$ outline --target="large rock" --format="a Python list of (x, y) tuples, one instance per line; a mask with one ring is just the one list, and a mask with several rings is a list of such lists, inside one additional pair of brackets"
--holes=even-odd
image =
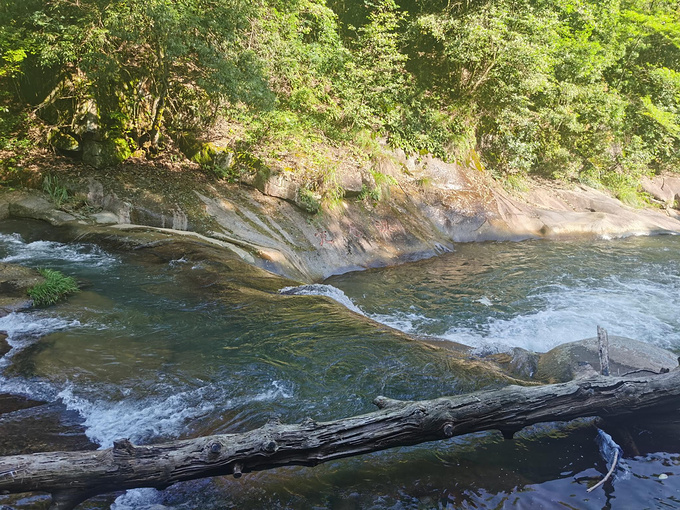
[(35, 270), (21, 266), (5, 263), (0, 263), (0, 317), (15, 311), (21, 310), (30, 307), (32, 303), (27, 293), (28, 289), (39, 283), (43, 282), (44, 278)]
[(514, 377), (530, 380), (535, 377), (537, 370), (538, 362), (540, 354), (516, 347), (510, 352), (506, 352), (493, 354), (485, 358), (497, 364), (507, 373)]
[(35, 194), (28, 194), (18, 201), (9, 203), (8, 208), (10, 216), (15, 217), (26, 218), (46, 221), (55, 226), (59, 226), (77, 220), (74, 216), (68, 213), (56, 209), (53, 204), (43, 197)]
[(161, 228), (170, 228), (182, 231), (189, 230), (192, 226), (185, 211), (176, 204), (168, 203), (159, 195), (146, 191), (133, 200), (122, 200), (114, 192), (106, 192), (102, 183), (91, 177), (88, 182), (87, 200), (90, 205), (94, 207), (102, 208), (103, 211), (90, 215), (90, 221), (98, 225), (125, 224), (136, 224)]
[(657, 176), (653, 178), (643, 178), (641, 184), (644, 190), (658, 200), (662, 202), (669, 207), (678, 207), (678, 202), (680, 202), (680, 177)]
[[(600, 372), (600, 368), (597, 337), (563, 344), (542, 355), (539, 360), (537, 378), (551, 382), (565, 382), (582, 375), (593, 375)], [(676, 354), (648, 343), (627, 338), (609, 335), (610, 375), (621, 376), (627, 373), (638, 370), (648, 370), (657, 373), (678, 367), (678, 358)]]

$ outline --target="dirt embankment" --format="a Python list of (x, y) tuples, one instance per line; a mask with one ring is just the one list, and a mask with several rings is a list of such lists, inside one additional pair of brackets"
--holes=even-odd
[[(293, 176), (285, 173), (245, 176), (241, 185), (212, 180), (196, 169), (182, 169), (177, 165), (152, 165), (133, 161), (116, 169), (94, 170), (83, 166), (61, 165), (55, 174), (74, 196), (58, 210), (45, 193), (17, 192), (0, 194), (0, 218), (11, 216), (43, 219), (55, 225), (69, 224), (88, 229), (88, 225), (107, 226), (112, 229), (159, 228), (199, 237), (205, 241), (234, 251), (245, 261), (283, 276), (306, 282), (319, 281), (333, 274), (425, 258), (453, 250), (455, 243), (492, 240), (557, 239), (582, 236), (617, 237), (626, 235), (680, 232), (680, 216), (674, 208), (680, 195), (680, 179), (669, 177), (647, 181), (646, 188), (660, 203), (645, 209), (630, 208), (602, 191), (579, 185), (560, 185), (550, 182), (532, 182), (529, 191), (509, 193), (479, 168), (446, 163), (428, 156), (411, 158), (397, 151), (392, 157), (384, 159), (373, 173), (357, 169), (342, 176), (347, 195), (343, 200), (314, 214), (306, 211), (301, 205), (300, 187)], [(379, 189), (379, 193), (367, 194), (360, 191)], [(377, 183), (375, 175), (386, 177)]]

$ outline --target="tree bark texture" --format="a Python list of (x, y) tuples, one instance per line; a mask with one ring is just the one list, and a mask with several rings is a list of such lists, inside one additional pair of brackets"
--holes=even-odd
[(645, 412), (673, 412), (680, 407), (680, 369), (669, 373), (639, 377), (600, 377), (559, 384), (531, 387), (509, 386), (502, 389), (422, 401), (406, 402), (379, 397), (374, 401), (380, 410), (368, 414), (327, 422), (316, 422), (310, 419), (300, 424), (269, 423), (261, 428), (243, 433), (216, 435), (147, 446), (137, 446), (124, 439), (116, 441), (113, 448), (98, 451), (45, 453), (0, 457), (0, 491), (13, 493), (35, 491), (53, 493), (53, 509), (70, 509), (93, 495), (132, 488), (151, 487), (162, 489), (180, 481), (229, 474), (239, 477), (244, 473), (291, 465), (313, 466), (328, 461), (390, 448), (417, 444), (485, 430), (499, 430), (508, 438), (525, 426), (548, 421), (564, 421), (586, 416), (617, 417)]

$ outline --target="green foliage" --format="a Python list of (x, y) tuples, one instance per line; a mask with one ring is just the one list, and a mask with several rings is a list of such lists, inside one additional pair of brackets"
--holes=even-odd
[[(313, 199), (331, 202), (342, 200), (334, 155), (354, 143), (357, 160), (369, 164), (381, 151), (382, 140), (414, 154), (423, 151), (449, 160), (466, 161), (500, 178), (521, 183), (532, 174), (604, 185), (624, 197), (646, 173), (680, 169), (680, 15), (675, 1), (663, 0), (514, 0), (450, 2), (435, 0), (294, 0), (180, 0), (79, 0), (5, 2), (0, 13), (0, 88), (37, 112), (41, 119), (75, 146), (88, 135), (83, 127), (93, 118), (118, 161), (143, 148), (151, 157), (173, 140), (190, 156), (219, 177), (237, 180), (242, 172), (260, 171), (262, 166), (296, 171)], [(219, 116), (239, 127), (229, 139), (235, 155), (226, 166), (214, 160), (220, 155), (204, 153), (202, 133)], [(3, 120), (0, 126), (0, 146), (16, 151), (21, 138)], [(255, 171), (237, 156), (248, 153), (259, 162)], [(390, 184), (377, 185), (365, 195), (382, 193)]]
[(388, 198), (390, 195), (390, 186), (394, 186), (398, 185), (398, 181), (393, 176), (386, 174), (374, 169), (370, 171), (375, 185), (373, 187), (369, 187), (364, 184), (361, 191), (358, 196), (359, 201), (369, 199), (375, 202), (379, 202), (384, 198)]
[(58, 271), (49, 269), (38, 269), (39, 273), (45, 278), (45, 281), (34, 286), (28, 290), (28, 294), (31, 298), (36, 306), (44, 306), (54, 304), (65, 297), (79, 291), (78, 285), (76, 281), (73, 277), (66, 276), (62, 273)]
[(315, 214), (319, 212), (321, 208), (321, 201), (319, 197), (311, 190), (304, 187), (300, 187), (297, 192), (296, 203), (303, 209), (311, 214)]
[(371, 188), (364, 184), (363, 184), (360, 192), (357, 197), (358, 200), (362, 201), (367, 199), (371, 199), (372, 201), (377, 202), (382, 199), (382, 188), (378, 187)]
[[(64, 0), (28, 1), (19, 3), (9, 2), (0, 12), (0, 45), (4, 53), (0, 75), (11, 78), (19, 86), (20, 98), (38, 105), (39, 114), (49, 123), (77, 127), (83, 123), (81, 107), (91, 100), (96, 106), (95, 115), (106, 137), (111, 138), (118, 157), (125, 158), (130, 149), (159, 146), (164, 132), (193, 128), (205, 122), (226, 100), (246, 100), (254, 104), (269, 101), (267, 86), (253, 52), (247, 48), (248, 21), (257, 6), (245, 1), (185, 0), (174, 2), (167, 0), (134, 0), (123, 2), (112, 0), (85, 0), (75, 3)], [(130, 148), (118, 142), (122, 137), (134, 145)]]
[(512, 191), (524, 192), (529, 190), (528, 184), (524, 175), (520, 173), (521, 174), (512, 174), (506, 175), (503, 181), (504, 187), (509, 190)]

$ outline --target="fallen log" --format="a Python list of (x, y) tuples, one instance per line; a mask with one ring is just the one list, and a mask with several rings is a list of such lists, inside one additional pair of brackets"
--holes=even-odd
[(0, 457), (0, 492), (10, 493), (31, 492), (51, 492), (53, 510), (70, 510), (93, 495), (134, 488), (149, 487), (162, 489), (181, 481), (230, 474), (238, 478), (244, 473), (291, 465), (313, 466), (323, 462), (395, 447), (412, 445), (485, 430), (500, 430), (507, 439), (525, 426), (548, 421), (566, 421), (581, 417), (598, 416), (609, 418), (652, 412), (669, 412), (680, 408), (680, 369), (669, 373), (634, 377), (599, 377), (559, 384), (529, 387), (509, 386), (501, 389), (423, 401), (405, 402), (378, 396), (374, 402), (380, 410), (368, 414), (327, 422), (316, 422), (310, 419), (298, 425), (271, 422), (261, 428), (240, 434), (222, 434), (140, 447), (123, 438), (115, 442), (113, 448), (98, 451), (42, 453)]

